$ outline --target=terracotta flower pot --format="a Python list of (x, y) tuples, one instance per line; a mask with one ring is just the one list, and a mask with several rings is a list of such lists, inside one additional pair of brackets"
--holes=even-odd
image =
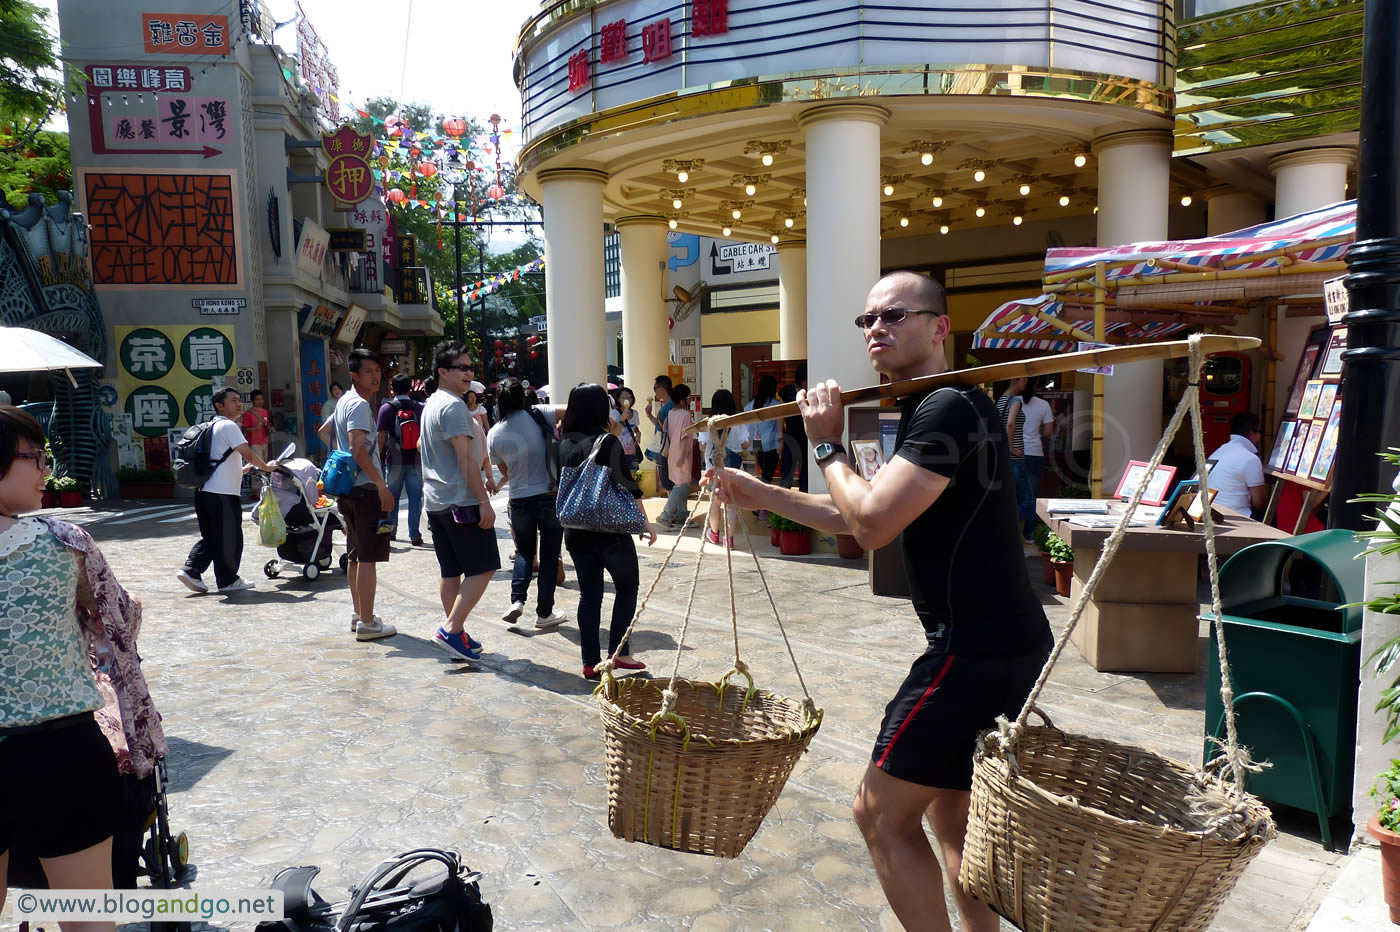
[(119, 484), (121, 499), (170, 499), (174, 498), (175, 487), (173, 482), (166, 482), (146, 480), (120, 480)]
[(1053, 585), (1055, 582), (1055, 574), (1051, 557), (1048, 551), (1038, 551), (1042, 562), (1043, 582), (1048, 585)]
[(57, 493), (53, 491), (45, 491), (42, 493), (41, 508), (51, 508), (56, 506), (57, 502)]
[(1070, 595), (1073, 572), (1073, 562), (1066, 562), (1052, 561), (1052, 566), (1054, 573), (1054, 580), (1057, 594), (1066, 597)]
[(842, 559), (859, 559), (865, 555), (865, 551), (856, 540), (853, 535), (840, 534), (836, 535), (838, 554)]
[(770, 527), (770, 544), (773, 546), (780, 546), (780, 536), (781, 532), (775, 527)]
[(67, 491), (59, 493), (59, 504), (63, 507), (67, 508), (78, 507), (82, 506), (82, 493), (78, 491)]
[(1378, 815), (1373, 814), (1367, 824), (1368, 833), (1380, 842), (1382, 883), (1385, 900), (1389, 908), (1389, 915), (1392, 923), (1400, 924), (1400, 833), (1391, 832), (1380, 825)]
[(785, 555), (805, 555), (811, 553), (811, 534), (809, 530), (797, 531), (785, 531), (780, 531), (780, 552)]

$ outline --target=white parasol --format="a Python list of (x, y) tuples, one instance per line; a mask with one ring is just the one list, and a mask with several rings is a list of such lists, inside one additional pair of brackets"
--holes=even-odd
[(0, 373), (44, 371), (65, 371), (71, 383), (77, 387), (70, 370), (84, 368), (102, 368), (103, 364), (56, 338), (38, 331), (20, 327), (0, 327)]

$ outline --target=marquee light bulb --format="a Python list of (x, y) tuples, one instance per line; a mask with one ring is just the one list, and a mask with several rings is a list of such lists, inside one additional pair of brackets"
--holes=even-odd
[(784, 224), (785, 228), (791, 229), (794, 225), (794, 220), (791, 216), (784, 219)]
[(1193, 200), (1190, 195), (1185, 195), (1180, 199), (1181, 207), (1188, 207), (1192, 205)]
[(684, 170), (677, 171), (677, 178), (678, 182), (683, 184), (687, 182), (689, 178), (688, 172)]
[(933, 152), (926, 152), (921, 153), (920, 159), (921, 163), (925, 166), (931, 165), (933, 158)]
[(776, 245), (779, 241), (780, 237), (777, 233), (773, 233), (770, 237), (770, 242)]
[(1024, 219), (1018, 215), (1013, 217), (1013, 225), (1018, 226), (1022, 225)]
[(773, 155), (770, 153), (764, 152), (761, 158), (761, 164), (766, 167), (773, 165)]
[(736, 220), (740, 219), (742, 214), (741, 210), (736, 208), (731, 211), (732, 219)]
[(1093, 212), (1096, 216), (1099, 212), (1099, 208), (1096, 204), (1093, 209)]
[(1087, 157), (1083, 154), (1076, 154), (1073, 161), (1076, 168), (1083, 168), (1087, 162)]
[(1029, 196), (1032, 187), (1028, 184), (1022, 184), (1019, 189), (1020, 196)]
[(680, 209), (682, 206), (682, 199), (678, 198), (674, 198), (672, 204), (674, 209)]
[(931, 203), (934, 208), (940, 208), (943, 204), (943, 198), (937, 195), (932, 198)]
[(900, 227), (908, 227), (910, 221), (907, 216), (899, 217), (899, 223)]
[(756, 186), (750, 183), (745, 186), (745, 194), (748, 196), (753, 196), (756, 192)]
[(976, 210), (975, 213), (978, 218), (981, 218), (985, 216), (985, 209), (979, 206)]
[(671, 230), (677, 229), (678, 223), (676, 219), (673, 218), (668, 221), (668, 225)]
[(885, 184), (883, 187), (883, 192), (885, 196), (889, 196), (893, 195), (894, 191), (894, 186), (891, 184)]
[(1062, 195), (1059, 199), (1059, 205), (1062, 207), (1067, 207), (1070, 203), (1070, 198), (1066, 195)]
[(975, 182), (980, 183), (984, 181), (986, 176), (985, 170), (977, 169), (974, 173), (973, 177)]
[(949, 226), (945, 224), (940, 227), (940, 234), (944, 235), (948, 234), (950, 230)]
[(723, 226), (722, 229), (722, 235), (726, 237), (730, 236), (732, 231), (730, 226)]

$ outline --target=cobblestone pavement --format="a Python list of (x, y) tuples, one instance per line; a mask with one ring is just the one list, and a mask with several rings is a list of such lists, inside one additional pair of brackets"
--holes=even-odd
[[(294, 574), (267, 581), (260, 568), (270, 555), (247, 524), (243, 570), (258, 588), (229, 597), (191, 595), (173, 578), (196, 534), (190, 507), (126, 503), (122, 512), (79, 510), (64, 514), (91, 529), (121, 579), (145, 604), (144, 666), (169, 739), (173, 827), (189, 832), (194, 888), (257, 887), (283, 865), (320, 864), (317, 890), (333, 899), (383, 856), (421, 845), (454, 848), (484, 876), (483, 889), (501, 929), (897, 929), (848, 809), (886, 703), (923, 643), (908, 601), (871, 596), (863, 564), (830, 557), (781, 558), (765, 539), (757, 544), (809, 689), (825, 711), (824, 724), (769, 817), (741, 857), (720, 861), (615, 840), (607, 826), (601, 723), (581, 666), (575, 625), (540, 633), (507, 631), (497, 620), (509, 601), (508, 570), (499, 571), (467, 629), (487, 646), (479, 665), (453, 664), (427, 641), (442, 617), (432, 551), (397, 543), (380, 576), (378, 612), (402, 632), (392, 639), (358, 644), (348, 632), (349, 593), (340, 572), (309, 583)], [(1205, 677), (1096, 674), (1071, 647), (1051, 681), (1046, 706), (1061, 728), (1134, 742), (1189, 762), (1199, 753)], [(1304, 926), (1343, 858), (1323, 851), (1303, 818), (1256, 860), (1217, 921), (1218, 930), (1282, 930)], [(735, 563), (741, 647), (760, 685), (787, 695), (801, 694), (748, 554)], [(684, 677), (716, 678), (733, 660), (724, 562), (707, 556), (679, 669)], [(640, 624), (633, 651), (658, 678), (670, 673), (697, 545), (687, 539)], [(643, 554), (643, 593), (661, 564), (666, 538)], [(1064, 601), (1036, 582), (1056, 629), (1066, 620)], [(571, 569), (558, 606), (573, 616), (577, 598)], [(513, 549), (503, 526), (497, 531), (503, 563)]]

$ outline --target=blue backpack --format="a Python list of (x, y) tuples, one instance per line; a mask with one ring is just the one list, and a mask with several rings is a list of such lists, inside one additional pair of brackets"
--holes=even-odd
[(320, 473), (323, 492), (328, 496), (337, 497), (347, 495), (354, 489), (359, 473), (359, 468), (350, 452), (337, 450), (330, 453)]

